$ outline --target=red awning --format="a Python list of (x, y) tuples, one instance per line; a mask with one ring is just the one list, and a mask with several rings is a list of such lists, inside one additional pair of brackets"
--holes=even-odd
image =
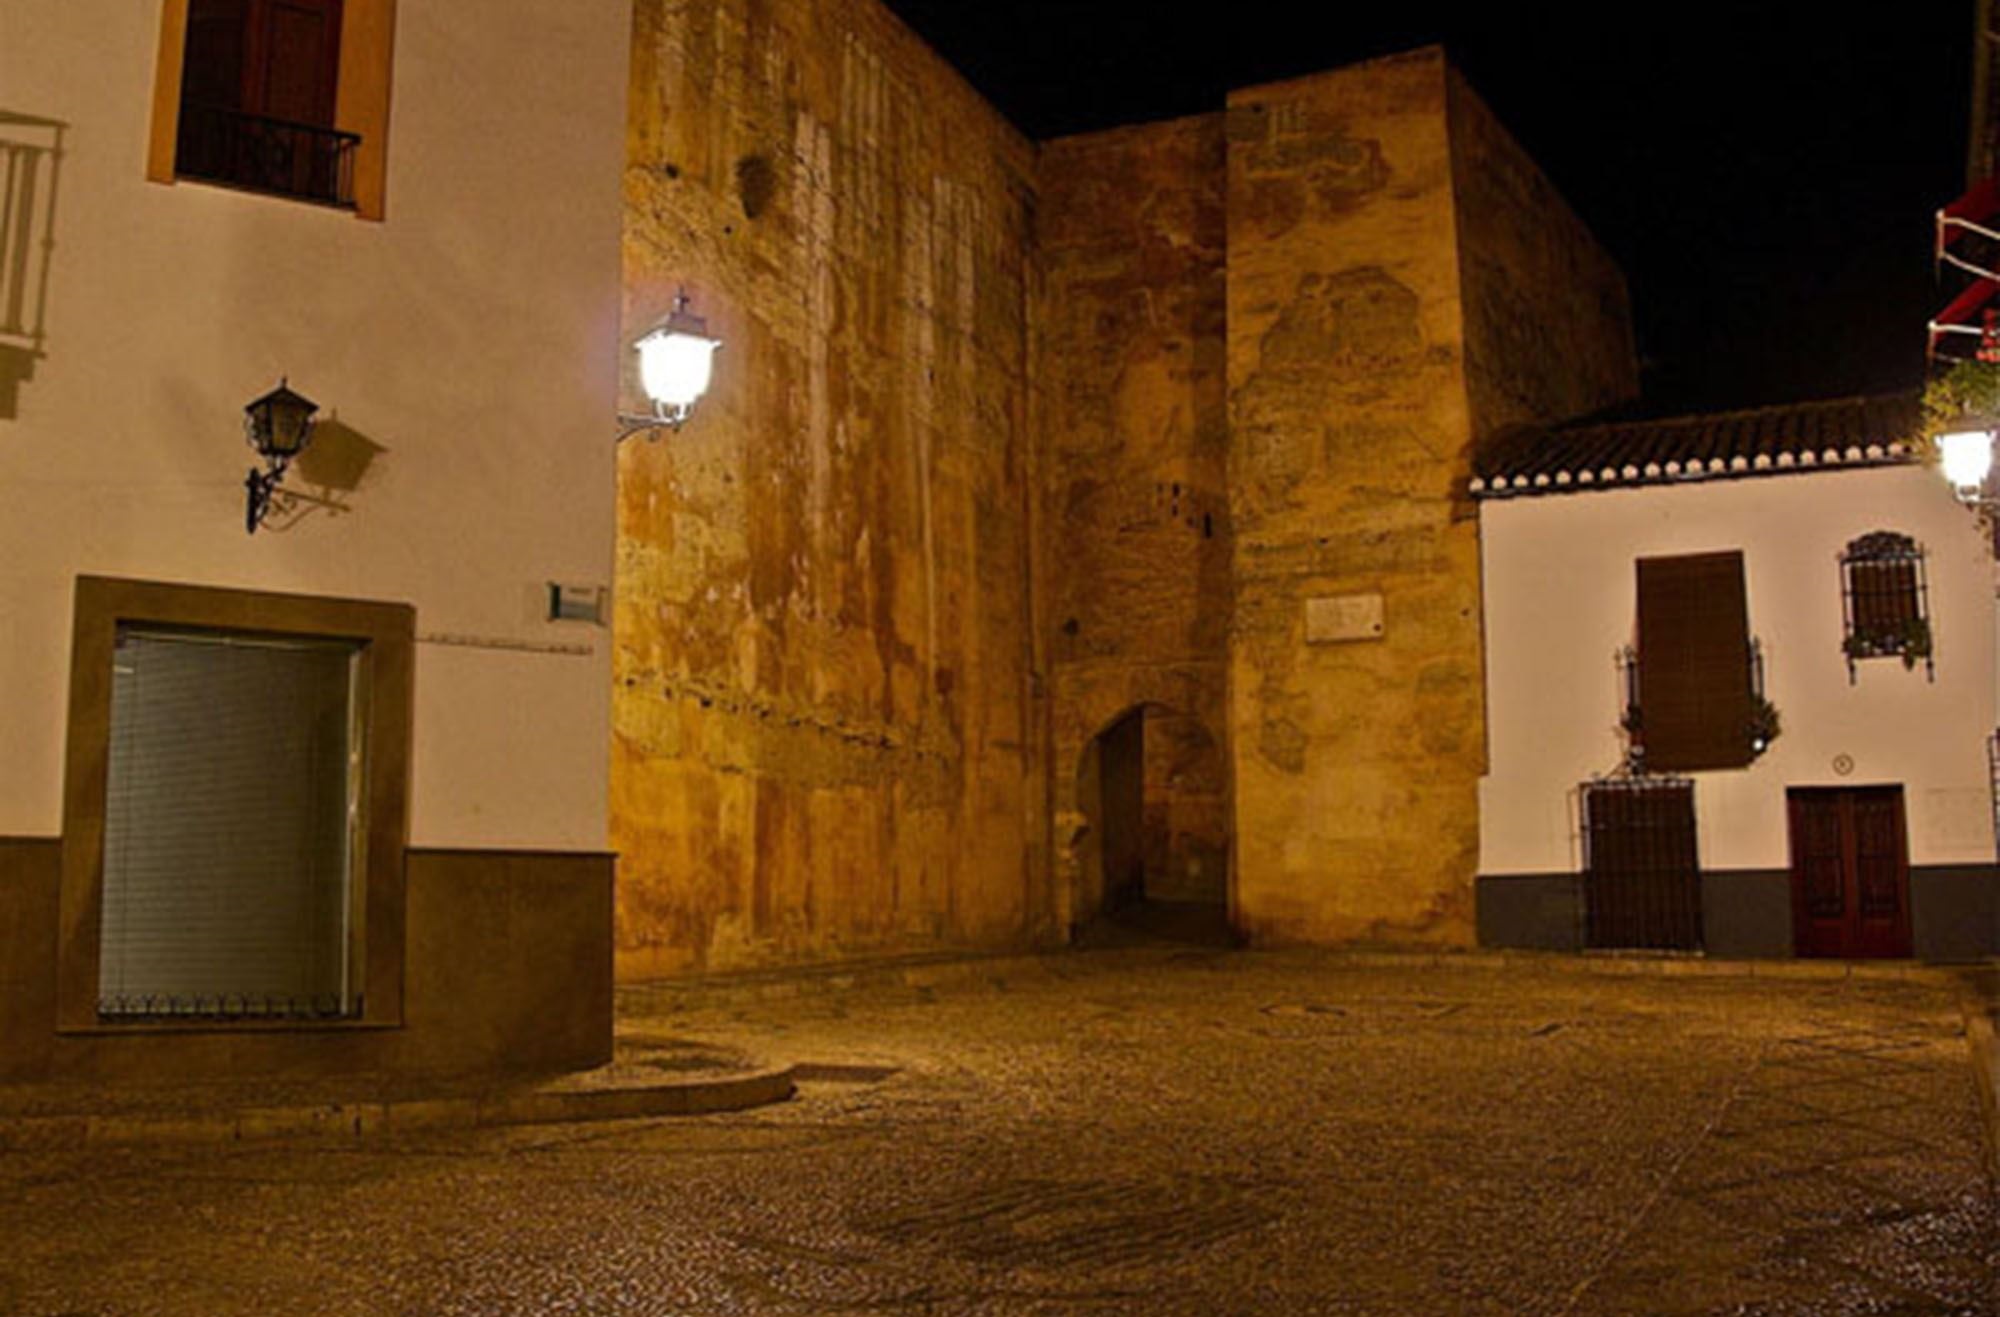
[(1988, 178), (1980, 182), (1938, 213), (1937, 232), (1937, 257), (1942, 258), (1946, 250), (1966, 232), (1965, 224), (1991, 227), (1989, 222), (2000, 209), (2000, 178)]
[(1929, 354), (1935, 357), (1940, 342), (1945, 335), (1958, 333), (1976, 336), (1983, 333), (1983, 312), (2000, 289), (2000, 282), (1990, 278), (1973, 279), (1929, 324)]

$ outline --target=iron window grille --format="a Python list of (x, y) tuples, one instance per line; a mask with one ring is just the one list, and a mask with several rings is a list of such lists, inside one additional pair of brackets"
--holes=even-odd
[(1935, 680), (1932, 633), (1929, 615), (1924, 550), (1911, 537), (1889, 531), (1876, 531), (1851, 541), (1841, 553), (1844, 630), (1843, 648), (1852, 685), (1857, 679), (1857, 663), (1863, 659), (1900, 657), (1905, 668), (1913, 668), (1921, 660), (1930, 680)]
[(1584, 878), (1585, 945), (1594, 948), (1637, 948), (1697, 950), (1702, 946), (1702, 913), (1692, 781), (1685, 777), (1637, 776), (1596, 779), (1580, 787)]

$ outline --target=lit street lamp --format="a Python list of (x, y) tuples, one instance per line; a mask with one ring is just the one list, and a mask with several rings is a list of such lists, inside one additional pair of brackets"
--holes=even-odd
[(1966, 428), (1938, 435), (1938, 442), (1943, 473), (1961, 499), (1970, 502), (1978, 502), (1991, 471), (1993, 461), (1994, 433), (1987, 429)]
[(654, 408), (652, 414), (620, 415), (620, 441), (642, 431), (655, 440), (662, 429), (679, 430), (710, 384), (714, 354), (722, 343), (708, 335), (705, 319), (689, 311), (689, 296), (684, 289), (677, 294), (671, 315), (634, 345), (639, 354), (641, 383)]

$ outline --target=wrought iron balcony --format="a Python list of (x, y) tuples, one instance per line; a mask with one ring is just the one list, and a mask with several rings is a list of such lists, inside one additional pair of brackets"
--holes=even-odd
[[(1626, 751), (1621, 771), (1641, 776), (1648, 772), (1645, 757), (1645, 722), (1640, 659), (1637, 648), (1629, 645), (1621, 648), (1615, 656), (1623, 689), (1623, 704), (1618, 725), (1626, 736)], [(1766, 694), (1764, 657), (1760, 637), (1748, 636), (1748, 714), (1743, 730), (1753, 760), (1767, 751), (1782, 729), (1781, 716)]]
[(340, 207), (353, 207), (353, 163), (360, 136), (335, 129), (271, 118), (219, 107), (183, 104), (177, 140), (176, 171), (180, 176)]

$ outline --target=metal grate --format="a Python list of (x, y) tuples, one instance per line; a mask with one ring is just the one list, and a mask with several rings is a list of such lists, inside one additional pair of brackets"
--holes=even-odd
[(97, 1011), (104, 1020), (329, 1020), (359, 1016), (362, 1006), (358, 993), (351, 1005), (335, 993), (311, 997), (271, 996), (142, 994), (101, 997)]
[(1988, 737), (1987, 746), (1989, 765), (1990, 795), (1996, 847), (1996, 857), (2000, 857), (2000, 730), (1996, 730)]
[(111, 670), (111, 720), (106, 777), (98, 978), (100, 1009), (107, 1017), (294, 1018), (345, 1014), (353, 995), (354, 868), (361, 853), (357, 786), (366, 751), (359, 732), (359, 649), (352, 642), (143, 628), (120, 626)]
[(1699, 949), (1701, 945), (1701, 907), (1692, 782), (1684, 778), (1637, 777), (1594, 780), (1581, 786), (1585, 875), (1586, 945), (1595, 948)]

